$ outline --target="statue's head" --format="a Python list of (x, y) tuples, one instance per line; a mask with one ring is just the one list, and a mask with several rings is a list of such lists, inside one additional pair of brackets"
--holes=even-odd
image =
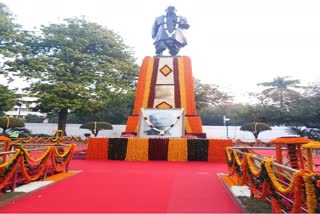
[(177, 10), (176, 9), (174, 6), (168, 6), (166, 10), (165, 9), (166, 13), (176, 13)]

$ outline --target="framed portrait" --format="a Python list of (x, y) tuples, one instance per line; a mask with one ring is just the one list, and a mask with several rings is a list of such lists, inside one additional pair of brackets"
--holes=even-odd
[(140, 111), (138, 130), (137, 136), (140, 137), (180, 137), (184, 136), (185, 131), (184, 120), (184, 109), (182, 108), (159, 109), (155, 108), (145, 108), (147, 109), (142, 108)]

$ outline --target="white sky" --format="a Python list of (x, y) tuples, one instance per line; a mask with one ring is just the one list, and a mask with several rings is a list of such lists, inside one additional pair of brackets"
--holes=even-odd
[(320, 81), (320, 0), (220, 0), (101, 0), (0, 0), (7, 5), (17, 18), (17, 22), (29, 29), (42, 24), (56, 23), (65, 18), (85, 15), (87, 19), (109, 28), (120, 34), (124, 39), (126, 44), (134, 48), (137, 63), (140, 64), (145, 56), (154, 56), (153, 40), (151, 38), (151, 28), (155, 17), (164, 14), (165, 8), (169, 5), (174, 5), (178, 10), (178, 14), (186, 17), (191, 27), (186, 32), (189, 45), (180, 50), (180, 55), (186, 55), (191, 57), (194, 77), (199, 79), (204, 83), (212, 83), (220, 86), (221, 90), (227, 91), (236, 96), (236, 101), (246, 101), (247, 92), (259, 90), (256, 83), (272, 81), (277, 76), (289, 76), (293, 79), (299, 79), (304, 84)]

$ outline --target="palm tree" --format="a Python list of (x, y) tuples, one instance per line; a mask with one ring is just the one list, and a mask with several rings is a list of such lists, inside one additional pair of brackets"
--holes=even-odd
[(288, 76), (284, 77), (277, 77), (272, 80), (274, 81), (268, 82), (258, 83), (257, 85), (259, 86), (270, 87), (262, 91), (262, 93), (271, 98), (274, 102), (278, 102), (280, 106), (281, 109), (284, 109), (285, 105), (285, 102), (298, 97), (302, 95), (296, 91), (289, 88), (300, 88), (302, 87), (297, 85), (301, 82), (298, 80), (287, 80)]

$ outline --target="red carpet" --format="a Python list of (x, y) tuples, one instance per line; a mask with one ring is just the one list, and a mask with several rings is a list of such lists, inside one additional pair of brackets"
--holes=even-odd
[(140, 162), (118, 161), (102, 161), (72, 160), (70, 170), (82, 170), (82, 172), (49, 186), (44, 189), (33, 192), (18, 200), (14, 203), (0, 209), (0, 212), (26, 212), (31, 213), (38, 212), (92, 212), (155, 212), (159, 213), (178, 212), (201, 213), (199, 212), (214, 213), (239, 213), (240, 209), (232, 199), (216, 174), (220, 172), (226, 173), (227, 169), (224, 163), (219, 164), (204, 162), (179, 162), (157, 161)]

